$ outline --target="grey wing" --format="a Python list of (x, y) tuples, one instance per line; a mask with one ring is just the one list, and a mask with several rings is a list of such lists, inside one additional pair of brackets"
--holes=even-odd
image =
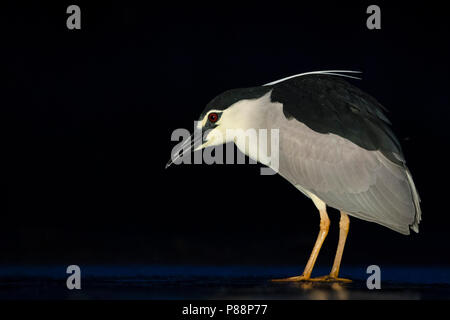
[(280, 137), (280, 174), (292, 183), (314, 194), (329, 206), (342, 210), (358, 218), (380, 224), (403, 234), (409, 234), (410, 227), (417, 232), (421, 214), (418, 195), (413, 182), (411, 175), (405, 165), (395, 164), (384, 156), (382, 152), (375, 150), (369, 151), (337, 135), (317, 133), (295, 119), (286, 122)]

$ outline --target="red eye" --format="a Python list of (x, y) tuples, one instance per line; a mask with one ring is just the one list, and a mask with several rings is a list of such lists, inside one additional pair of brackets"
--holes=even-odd
[(212, 114), (211, 112), (208, 116), (208, 120), (212, 123), (215, 123), (218, 119), (219, 118), (217, 113), (212, 112)]

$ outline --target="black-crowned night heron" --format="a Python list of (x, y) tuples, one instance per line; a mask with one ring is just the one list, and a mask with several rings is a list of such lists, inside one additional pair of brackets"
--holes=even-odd
[[(312, 252), (302, 275), (278, 280), (283, 281), (349, 281), (338, 277), (345, 243), (349, 228), (349, 216), (377, 223), (403, 234), (409, 234), (410, 228), (416, 232), (421, 218), (420, 200), (411, 175), (406, 165), (400, 144), (390, 128), (390, 122), (383, 113), (384, 107), (372, 97), (341, 78), (356, 72), (335, 70), (313, 72), (292, 76), (260, 86), (229, 90), (214, 98), (206, 107), (199, 119), (199, 125), (203, 131), (208, 130), (197, 149), (226, 143), (226, 134), (226, 129), (279, 129), (279, 156), (278, 173), (313, 201), (320, 214), (320, 231)], [(330, 275), (317, 278), (310, 277), (322, 244), (328, 233), (330, 222), (326, 210), (327, 206), (340, 210), (340, 235), (334, 263)], [(253, 142), (243, 139), (234, 140), (239, 149), (251, 158), (271, 167), (254, 152), (260, 146), (242, 145), (242, 141), (260, 144), (259, 140)]]

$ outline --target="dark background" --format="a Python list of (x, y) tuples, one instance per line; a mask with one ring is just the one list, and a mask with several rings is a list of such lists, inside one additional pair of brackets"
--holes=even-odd
[[(294, 4), (258, 3), (245, 5), (235, 3), (146, 5), (128, 2), (95, 4), (77, 1), (70, 3), (2, 5), (1, 72), (6, 79), (1, 91), (1, 112), (3, 173), (0, 224), (0, 260), (2, 264), (33, 264), (50, 263), (73, 264), (257, 264), (266, 265), (289, 264), (304, 266), (317, 235), (319, 218), (313, 203), (279, 176), (261, 176), (257, 165), (187, 165), (163, 170), (175, 142), (171, 142), (171, 132), (178, 127), (192, 130), (193, 123), (209, 100), (226, 89), (258, 85), (301, 72), (332, 69), (363, 70), (363, 81), (351, 81), (375, 97), (387, 108), (422, 199), (423, 220), (418, 234), (404, 236), (378, 225), (353, 218), (343, 264), (397, 264), (448, 265), (449, 223), (447, 181), (449, 177), (447, 160), (449, 103), (449, 24), (444, 5), (402, 3), (396, 7), (381, 3), (382, 30), (368, 30), (366, 8), (371, 3), (347, 4), (338, 3)], [(322, 265), (331, 265), (337, 243), (339, 214), (330, 209), (331, 230), (318, 261)], [(66, 9), (72, 3), (81, 6), (81, 30), (68, 30)]]

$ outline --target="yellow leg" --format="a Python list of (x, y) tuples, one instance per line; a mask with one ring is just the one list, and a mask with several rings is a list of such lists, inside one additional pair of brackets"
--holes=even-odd
[(330, 221), (327, 214), (326, 209), (318, 211), (320, 212), (320, 230), (315, 244), (309, 259), (302, 275), (281, 279), (275, 279), (271, 281), (307, 281), (312, 280), (310, 277), (315, 263), (319, 253), (322, 245), (329, 231)]
[(351, 279), (340, 278), (338, 277), (341, 263), (344, 249), (346, 240), (348, 234), (350, 221), (349, 216), (345, 212), (341, 211), (340, 225), (340, 229), (339, 240), (337, 249), (332, 269), (329, 275), (313, 279), (316, 281), (335, 282), (351, 282)]

